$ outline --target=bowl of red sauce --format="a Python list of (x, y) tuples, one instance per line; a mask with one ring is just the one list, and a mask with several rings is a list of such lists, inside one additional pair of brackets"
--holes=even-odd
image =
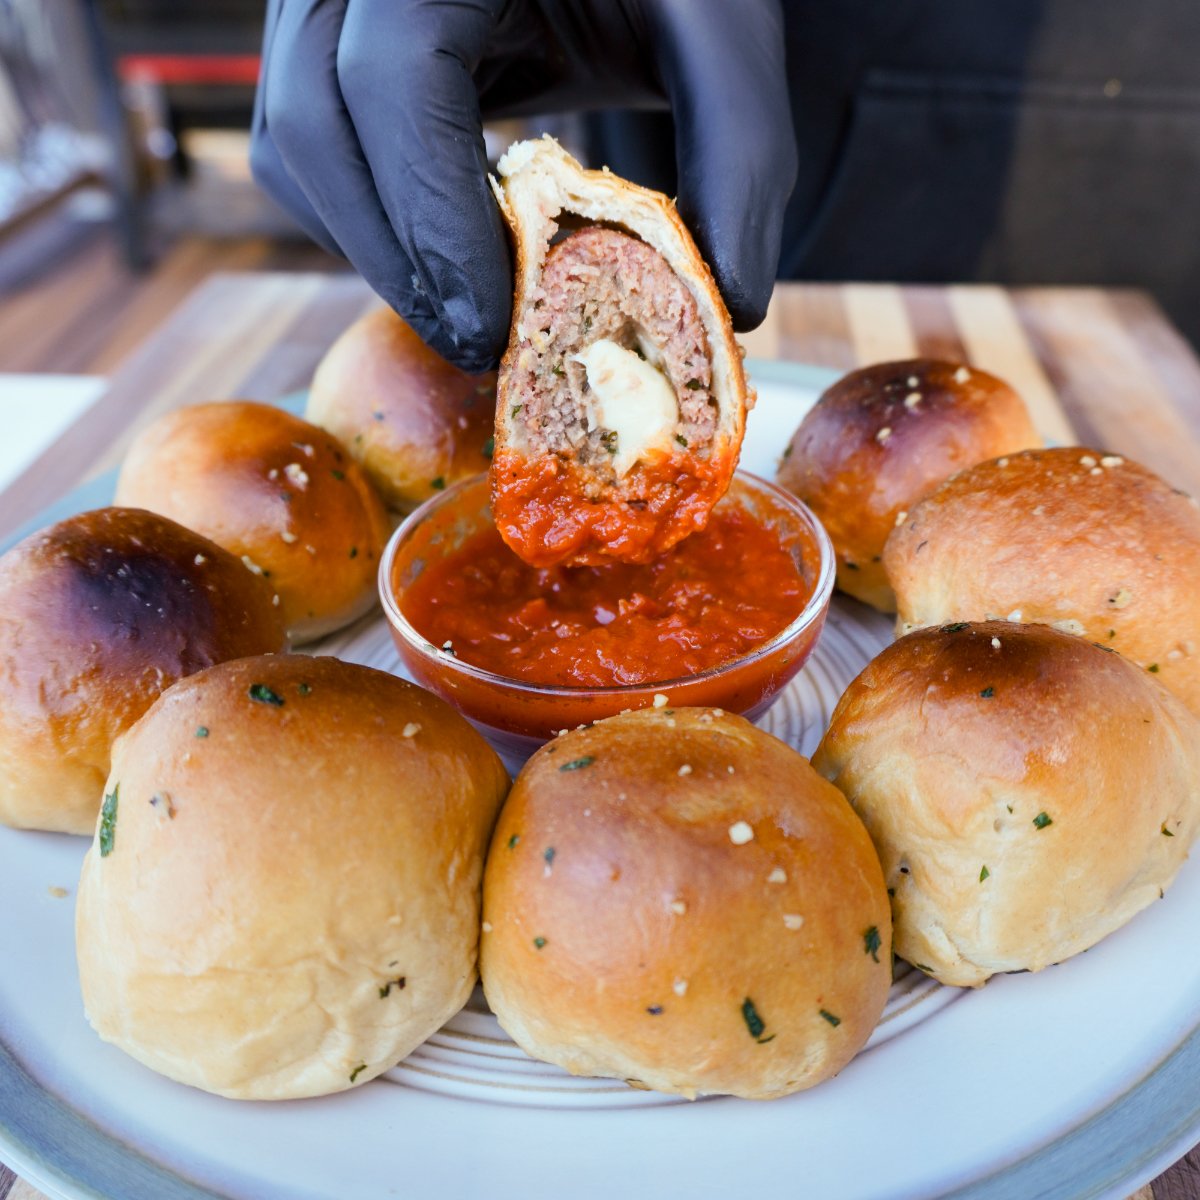
[(762, 715), (811, 654), (825, 621), (835, 576), (833, 547), (816, 516), (790, 493), (750, 473), (738, 472), (726, 496), (714, 507), (706, 527), (646, 564), (532, 567), (505, 545), (493, 522), (487, 476), (460, 481), (416, 510), (395, 531), (383, 555), (379, 577), (382, 604), (401, 657), (412, 678), (453, 704), (503, 750), (526, 754), (558, 732), (631, 709), (656, 705), (716, 707), (754, 719)]

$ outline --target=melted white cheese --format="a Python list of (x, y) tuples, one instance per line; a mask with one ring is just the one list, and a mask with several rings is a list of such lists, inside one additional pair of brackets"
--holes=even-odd
[(654, 454), (670, 452), (679, 417), (675, 393), (663, 374), (633, 352), (608, 339), (599, 339), (573, 358), (584, 367), (590, 389), (586, 402), (589, 429), (601, 428), (616, 433), (613, 467), (618, 476), (624, 476), (637, 462)]

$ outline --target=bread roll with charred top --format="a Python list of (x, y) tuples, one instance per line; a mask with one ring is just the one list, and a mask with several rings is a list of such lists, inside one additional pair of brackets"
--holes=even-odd
[(844, 693), (812, 763), (846, 795), (870, 830), (892, 893), (896, 953), (948, 984), (975, 986), (1001, 971), (1038, 970), (1091, 947), (1159, 897), (1174, 878), (1200, 828), (1200, 721), (1146, 672), (1115, 653), (1043, 625), (958, 622), (906, 636), (879, 655)]
[(1148, 670), (1200, 715), (1200, 513), (1196, 501), (1133, 461), (1095, 449), (1068, 447), (1024, 452), (980, 464), (947, 481), (914, 508), (888, 540), (883, 562), (897, 594), (899, 631), (958, 620), (1006, 619), (1050, 624), (1113, 648)]
[(105, 508), (73, 516), (23, 540), (0, 558), (0, 821), (13, 826), (90, 835), (94, 831), (114, 740), (146, 711), (161, 692), (177, 680), (225, 659), (283, 650), (287, 644), (282, 619), (268, 583), (211, 541), (165, 518), (137, 509)]
[(483, 852), (509, 780), (498, 758), (469, 724), (440, 699), (389, 674), (330, 658), (274, 656), (238, 660), (198, 674), (170, 689), (117, 744), (97, 838), (85, 858), (77, 905), (77, 953), (85, 1011), (100, 1036), (151, 1068), (186, 1084), (233, 1098), (275, 1100), (331, 1093), (362, 1084), (393, 1066), (464, 1005), (475, 984)]
[(137, 435), (122, 466), (116, 489), (118, 503), (139, 505), (166, 515), (208, 536), (264, 575), (277, 593), (293, 643), (321, 637), (363, 615), (377, 600), (376, 571), (390, 529), (385, 510), (360, 467), (331, 434), (272, 405), (236, 401), (193, 405), (161, 416)]
[[(739, 346), (710, 273), (670, 200), (603, 171), (586, 171), (552, 139), (514, 144), (500, 161), (497, 194), (515, 238), (517, 266), (512, 333), (499, 373), (492, 506), (499, 530), (513, 550), (533, 565), (596, 563), (610, 558), (643, 563), (705, 524), (709, 510), (727, 488), (739, 454), (748, 399)], [(552, 239), (572, 222), (585, 226), (553, 244)]]
[(703, 709), (649, 709), (614, 717), (554, 740), (534, 755), (518, 778), (495, 831), (485, 876), (481, 973), (488, 1000), (501, 1024), (525, 1051), (576, 1073), (620, 1078), (666, 1092), (772, 1098), (814, 1085), (842, 1068), (866, 1041), (883, 1009), (891, 980), (889, 908), (878, 861), (864, 828), (841, 795), (817, 776), (802, 756), (741, 718)]
[(838, 588), (882, 611), (895, 611), (895, 598), (883, 568), (882, 552), (889, 533), (915, 503), (954, 472), (990, 458), (1041, 445), (1022, 399), (1004, 382), (984, 371), (930, 358), (876, 364), (849, 373), (827, 390), (801, 422), (786, 451), (778, 475), (779, 482), (808, 504), (828, 530), (838, 555)]
[(495, 413), (495, 373), (471, 377), (442, 359), (395, 313), (384, 307), (362, 316), (339, 337), (319, 364), (312, 382), (305, 416), (340, 439), (390, 507), (405, 513), (457, 480), (485, 472), (490, 466)]

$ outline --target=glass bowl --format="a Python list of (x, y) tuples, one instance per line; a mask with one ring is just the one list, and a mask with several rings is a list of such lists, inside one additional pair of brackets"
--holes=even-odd
[(378, 579), (382, 605), (402, 661), (413, 679), (456, 707), (504, 754), (526, 756), (557, 733), (631, 709), (652, 706), (657, 695), (665, 695), (672, 706), (712, 706), (753, 719), (759, 718), (811, 655), (824, 623), (835, 578), (834, 548), (818, 519), (802, 502), (778, 486), (740, 470), (718, 507), (739, 506), (775, 533), (792, 554), (812, 590), (808, 601), (783, 630), (742, 656), (690, 676), (639, 684), (587, 687), (541, 685), (501, 675), (470, 664), (434, 645), (410, 623), (404, 611), (404, 593), (428, 564), (454, 552), (468, 538), (492, 523), (487, 475), (460, 481), (416, 509), (394, 532), (382, 557)]

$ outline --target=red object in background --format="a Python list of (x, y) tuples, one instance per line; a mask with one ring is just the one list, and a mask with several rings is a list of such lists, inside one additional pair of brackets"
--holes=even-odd
[(117, 65), (119, 78), (125, 82), (150, 82), (166, 85), (202, 85), (255, 86), (258, 80), (260, 65), (260, 55), (233, 55), (128, 54), (119, 56)]

